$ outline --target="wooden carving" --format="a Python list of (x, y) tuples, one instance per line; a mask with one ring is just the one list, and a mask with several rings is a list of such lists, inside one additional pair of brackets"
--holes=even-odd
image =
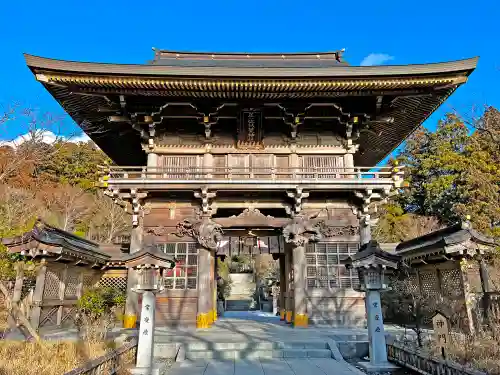
[(322, 237), (319, 224), (310, 218), (305, 216), (295, 216), (289, 224), (285, 226), (283, 230), (283, 234), (284, 238), (287, 243), (293, 243), (295, 247), (304, 246), (309, 242), (314, 241), (319, 241)]
[(210, 250), (217, 250), (217, 245), (222, 239), (223, 234), (222, 227), (207, 217), (202, 217), (192, 221), (188, 219), (185, 219), (176, 226), (176, 231), (174, 234), (180, 237), (192, 237), (202, 246)]
[(336, 226), (328, 225), (328, 223), (324, 221), (321, 221), (317, 224), (319, 225), (319, 229), (322, 235), (327, 238), (331, 237), (344, 236), (356, 236), (359, 232), (359, 228), (351, 225), (345, 226)]

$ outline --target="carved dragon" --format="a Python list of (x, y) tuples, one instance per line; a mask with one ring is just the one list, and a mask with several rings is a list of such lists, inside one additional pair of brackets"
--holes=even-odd
[(223, 234), (222, 227), (207, 217), (203, 217), (192, 221), (186, 218), (178, 224), (177, 223), (175, 235), (179, 237), (191, 237), (197, 240), (200, 245), (210, 250), (217, 250), (217, 245), (222, 239)]

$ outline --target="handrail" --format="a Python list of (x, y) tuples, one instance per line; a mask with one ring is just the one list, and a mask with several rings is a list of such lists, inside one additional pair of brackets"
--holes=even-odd
[(267, 167), (195, 167), (191, 166), (183, 167), (171, 167), (103, 166), (101, 169), (101, 182), (116, 179), (136, 179), (159, 178), (195, 180), (200, 179), (223, 179), (227, 180), (242, 179), (254, 179), (252, 178), (271, 180), (299, 179), (308, 180), (337, 179), (349, 179), (358, 178), (365, 179), (369, 178), (374, 179), (384, 179), (399, 180), (403, 174), (404, 167), (355, 167), (351, 168), (345, 167), (289, 167), (285, 168)]
[(389, 361), (390, 360), (395, 363), (424, 375), (444, 374), (449, 375), (487, 375), (485, 372), (465, 367), (451, 361), (434, 358), (416, 350), (406, 347), (401, 346), (395, 343), (389, 344), (388, 342), (387, 347)]
[(135, 357), (138, 343), (137, 338), (132, 338), (132, 340), (118, 348), (109, 352), (102, 356), (89, 361), (82, 366), (65, 373), (64, 375), (91, 375), (95, 374), (104, 375), (113, 375), (118, 374), (119, 371), (124, 369), (127, 364), (124, 357), (132, 353), (135, 361)]

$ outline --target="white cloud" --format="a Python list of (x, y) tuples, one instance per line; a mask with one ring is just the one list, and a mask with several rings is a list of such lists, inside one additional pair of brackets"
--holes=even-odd
[(370, 54), (364, 58), (360, 64), (362, 66), (366, 66), (381, 65), (385, 63), (394, 59), (394, 57), (390, 55), (383, 53), (372, 53)]
[(79, 134), (79, 135), (63, 137), (59, 136), (48, 130), (44, 130), (42, 131), (38, 131), (34, 134), (27, 133), (19, 136), (14, 139), (10, 141), (0, 141), (0, 146), (9, 146), (14, 148), (26, 141), (34, 138), (41, 142), (49, 144), (53, 143), (59, 139), (74, 143), (82, 142), (86, 142), (91, 139), (84, 133)]

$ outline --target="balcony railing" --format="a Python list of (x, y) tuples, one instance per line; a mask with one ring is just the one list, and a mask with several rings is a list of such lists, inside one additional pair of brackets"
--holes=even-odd
[(347, 168), (343, 167), (293, 168), (225, 167), (139, 167), (103, 166), (101, 170), (100, 182), (103, 187), (112, 184), (123, 184), (138, 183), (147, 184), (168, 183), (172, 184), (179, 183), (215, 183), (219, 184), (236, 183), (331, 183), (341, 182), (352, 183), (355, 178), (366, 184), (374, 183), (391, 184), (397, 187), (402, 182), (403, 172), (403, 167), (365, 167)]

